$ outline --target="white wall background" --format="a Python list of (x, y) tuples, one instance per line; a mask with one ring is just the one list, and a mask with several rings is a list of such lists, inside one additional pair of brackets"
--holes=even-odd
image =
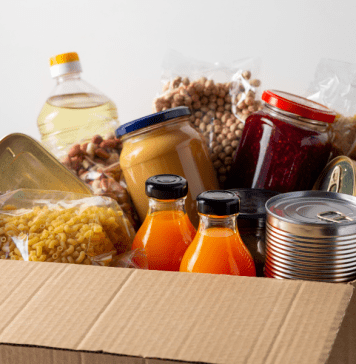
[(78, 52), (83, 68), (83, 78), (110, 97), (118, 106), (120, 122), (124, 123), (141, 116), (151, 113), (152, 100), (159, 90), (163, 58), (169, 49), (174, 49), (190, 57), (212, 62), (219, 61), (227, 62), (246, 57), (260, 57), (262, 62), (260, 75), (263, 89), (274, 88), (302, 95), (311, 81), (317, 64), (321, 58), (330, 58), (356, 63), (356, 0), (350, 0), (242, 0), (165, 0), (56, 0), (19, 0), (7, 1), (3, 0), (0, 12), (0, 137), (13, 132), (22, 132), (39, 139), (36, 122), (39, 111), (55, 84), (49, 74), (48, 59), (52, 55), (73, 51)]

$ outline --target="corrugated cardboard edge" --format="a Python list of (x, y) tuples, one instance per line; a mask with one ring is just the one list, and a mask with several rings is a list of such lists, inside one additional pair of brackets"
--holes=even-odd
[(147, 358), (100, 352), (82, 351), (45, 347), (29, 346), (25, 346), (13, 344), (0, 344), (0, 356), (2, 359), (1, 364), (13, 364), (15, 359), (17, 359), (16, 363), (20, 364), (30, 362), (36, 362), (39, 364), (120, 364), (194, 364), (208, 364), (210, 363), (173, 360), (169, 359), (151, 358)]
[[(354, 288), (352, 285), (352, 289), (345, 292), (339, 303), (333, 322), (328, 331), (327, 338), (324, 342), (324, 345), (321, 351), (318, 359), (318, 363), (325, 364), (331, 352), (333, 344), (343, 323), (346, 311), (350, 303), (352, 297), (353, 297)], [(293, 316), (293, 309), (297, 302), (296, 298), (300, 295), (303, 289), (303, 283), (309, 283), (309, 281), (305, 281), (297, 280), (301, 282), (301, 286), (296, 295), (280, 327), (277, 335), (263, 363), (270, 364), (284, 364), (286, 359), (281, 352), (275, 350), (282, 348), (278, 345), (278, 341), (283, 338), (284, 329), (288, 327), (289, 316)], [(299, 363), (308, 363), (304, 361), (299, 361), (296, 357), (293, 362)], [(351, 284), (343, 284), (349, 286)]]
[[(352, 364), (356, 363), (356, 294), (354, 290), (349, 302), (348, 306), (343, 317), (343, 319), (338, 329), (338, 333), (335, 341), (329, 353), (327, 360), (327, 364)], [(348, 283), (355, 289), (356, 285), (356, 281)]]
[[(330, 351), (326, 352), (324, 357), (321, 357), (321, 363), (326, 363), (328, 360), (330, 356), (334, 346), (336, 340), (340, 332), (340, 330), (345, 319), (347, 311), (350, 305), (352, 298), (354, 295), (354, 291), (355, 287), (351, 284), (349, 284), (352, 288), (351, 294), (347, 297), (346, 298), (347, 294), (345, 291), (345, 298), (343, 299), (347, 300), (347, 304), (345, 309), (340, 309), (339, 311), (341, 315), (341, 318), (338, 323), (336, 321), (335, 324), (337, 326), (336, 333), (336, 338), (332, 342), (330, 338), (329, 340), (330, 346)], [(330, 336), (331, 335), (327, 336), (330, 337)]]
[[(0, 347), (0, 352), (4, 352), (5, 348), (10, 351), (11, 347), (20, 357), (25, 351), (30, 352), (31, 347), (35, 351), (37, 347), (43, 353), (47, 352), (48, 357), (54, 353), (59, 353), (64, 356), (63, 351), (66, 352), (68, 357), (73, 357), (73, 361), (70, 361), (71, 364), (82, 363), (94, 363), (90, 360), (89, 362), (89, 355), (91, 354), (95, 357), (101, 355), (107, 359), (111, 358), (111, 361), (105, 361), (108, 363), (122, 363), (124, 359), (120, 360), (115, 358), (130, 358), (131, 362), (125, 359), (127, 363), (147, 363), (151, 364), (158, 363), (206, 363), (207, 358), (200, 358), (205, 361), (191, 361), (189, 357), (186, 358), (187, 360), (180, 361), (179, 358), (170, 360), (171, 359), (163, 359), (157, 358), (155, 354), (154, 357), (142, 353), (143, 357), (131, 356), (125, 356), (125, 352), (121, 353), (111, 353), (107, 350), (97, 350), (93, 347), (94, 350), (85, 351), (85, 348), (77, 350), (64, 349), (62, 350), (56, 347), (55, 348), (51, 347), (21, 344), (23, 345), (9, 345), (4, 340)], [(330, 353), (330, 349), (340, 327), (347, 306), (349, 305), (354, 287), (344, 284), (343, 293), (338, 299), (338, 309), (333, 311), (333, 317), (330, 317), (329, 323), (328, 338), (320, 347), (317, 355), (314, 356), (315, 360), (314, 363), (324, 363)], [(293, 303), (294, 299), (289, 303), (289, 307), (286, 311), (283, 319), (280, 323), (278, 332), (270, 346), (270, 350), (266, 354), (261, 362), (280, 363), (285, 363), (285, 358), (282, 353), (279, 352), (279, 348), (277, 340), (283, 342), (284, 332), (289, 329), (289, 338), (294, 338), (290, 335), (291, 331), (288, 322), (288, 318), (292, 315), (294, 310), (298, 308), (297, 304)], [(117, 288), (116, 295), (120, 291), (126, 286), (128, 281), (134, 277), (140, 278), (141, 275), (149, 275), (153, 277), (162, 273), (152, 272), (146, 273), (142, 271), (129, 271), (123, 270), (125, 276)], [(74, 269), (78, 275), (81, 271), (89, 268), (70, 266), (68, 265), (58, 266), (48, 263), (48, 268), (57, 270), (59, 269), (63, 274)], [(309, 289), (312, 294), (314, 288), (310, 287), (310, 285), (305, 282), (302, 281), (298, 282), (294, 282), (293, 285), (300, 287), (293, 292), (293, 297), (300, 296), (303, 290)], [(106, 277), (110, 271), (112, 273), (116, 271), (110, 269), (106, 270), (103, 268), (97, 267), (97, 272), (104, 273)], [(25, 264), (20, 262), (7, 262), (3, 265), (12, 265), (16, 270), (18, 264)], [(87, 353), (88, 360), (84, 362), (81, 358), (80, 361), (74, 361), (75, 358), (84, 357)], [(38, 263), (38, 269), (42, 271), (46, 264), (46, 263)], [(107, 297), (111, 296), (110, 302), (101, 309), (105, 311), (112, 300), (112, 292)], [(26, 263), (28, 269), (33, 268), (32, 264), (37, 264), (35, 263)], [(298, 321), (294, 323), (293, 329), (298, 327)], [(248, 361), (254, 362), (253, 357), (248, 357)], [(18, 328), (21, 328), (22, 323), (18, 321)], [(177, 273), (176, 275), (183, 278), (182, 273)], [(13, 361), (11, 363), (20, 363), (23, 361)], [(98, 311), (99, 317), (104, 311)], [(27, 275), (27, 273), (22, 270), (22, 275)], [(298, 362), (303, 363), (302, 359), (300, 357)], [(54, 362), (57, 364), (62, 363), (59, 361)], [(36, 359), (36, 355), (34, 362), (39, 363)], [(170, 274), (173, 280), (174, 274)], [(216, 362), (207, 360), (209, 363)], [(46, 363), (49, 361), (44, 361), (40, 363)], [(249, 279), (242, 276), (242, 279)], [(99, 363), (106, 363), (103, 360)], [(304, 298), (309, 296), (304, 294)], [(309, 310), (309, 315), (313, 313)], [(56, 279), (60, 278), (57, 274)], [(194, 277), (198, 279), (199, 275)], [(332, 284), (327, 287), (331, 288)], [(166, 284), (170, 284), (169, 280)], [(285, 348), (282, 344), (282, 349)], [(66, 363), (66, 360), (61, 362)], [(184, 277), (187, 278), (188, 274)], [(266, 283), (271, 281), (266, 281)]]

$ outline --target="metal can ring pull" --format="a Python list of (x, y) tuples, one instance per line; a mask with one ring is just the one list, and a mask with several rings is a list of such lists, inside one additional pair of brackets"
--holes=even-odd
[(318, 218), (325, 221), (334, 222), (339, 223), (347, 221), (353, 221), (353, 219), (347, 216), (340, 212), (336, 211), (324, 211), (326, 212), (318, 213), (317, 216)]
[[(340, 166), (338, 165), (337, 165), (332, 172), (327, 190), (327, 191), (332, 192), (339, 192), (340, 188), (341, 172), (342, 170)], [(335, 187), (335, 190), (333, 190), (333, 187)]]

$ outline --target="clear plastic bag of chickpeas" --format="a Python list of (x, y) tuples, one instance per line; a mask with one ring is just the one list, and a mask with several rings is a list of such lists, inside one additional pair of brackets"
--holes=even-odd
[(134, 259), (144, 260), (144, 252), (130, 250), (135, 233), (129, 221), (117, 203), (109, 197), (92, 196), (60, 191), (48, 191), (21, 189), (0, 196), (0, 259), (51, 262), (94, 265), (137, 267)]
[(162, 93), (155, 98), (153, 104), (153, 111), (158, 112), (180, 106), (186, 106), (190, 108), (192, 114), (190, 120), (193, 126), (203, 134), (210, 150), (211, 156), (219, 181), (222, 186), (231, 167), (234, 152), (237, 150), (246, 118), (251, 114), (262, 108), (260, 87), (261, 83), (258, 77), (260, 60), (251, 58), (233, 62), (229, 65), (221, 63), (212, 63), (190, 59), (175, 51), (170, 51), (165, 58), (163, 63), (162, 84)]

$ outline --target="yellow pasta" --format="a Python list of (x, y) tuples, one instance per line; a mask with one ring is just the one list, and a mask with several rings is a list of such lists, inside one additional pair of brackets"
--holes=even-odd
[(14, 251), (17, 256), (22, 256), (21, 253), (18, 248), (15, 248)]
[(67, 256), (68, 263), (73, 263), (71, 264), (75, 263), (75, 262), (72, 256)]
[(38, 261), (42, 261), (42, 262), (46, 261), (46, 255), (40, 255), (42, 256), (38, 257)]
[[(0, 259), (24, 260), (20, 251), (26, 251), (25, 259), (32, 261), (61, 262), (80, 264), (92, 264), (91, 258), (102, 254), (116, 252), (115, 248), (120, 252), (127, 251), (131, 244), (131, 239), (124, 228), (122, 212), (106, 206), (86, 206), (80, 203), (75, 207), (65, 208), (60, 205), (51, 204), (50, 206), (36, 206), (31, 209), (17, 209), (13, 206), (3, 206), (0, 211)], [(18, 248), (16, 244), (20, 244)]]
[(38, 236), (36, 236), (34, 237), (28, 241), (28, 245), (31, 246), (32, 246), (38, 242), (40, 241), (40, 237)]
[(41, 257), (42, 253), (42, 246), (37, 246), (36, 249), (36, 253), (37, 257)]
[(72, 245), (70, 245), (68, 249), (67, 249), (61, 254), (64, 255), (65, 253), (65, 256), (71, 255), (74, 251), (74, 246)]
[(66, 243), (65, 242), (67, 241), (67, 237), (65, 233), (63, 232), (59, 233), (58, 235), (60, 242)]
[(52, 249), (56, 246), (59, 245), (59, 241), (58, 241), (54, 239), (50, 241), (47, 246), (48, 246), (48, 248)]

